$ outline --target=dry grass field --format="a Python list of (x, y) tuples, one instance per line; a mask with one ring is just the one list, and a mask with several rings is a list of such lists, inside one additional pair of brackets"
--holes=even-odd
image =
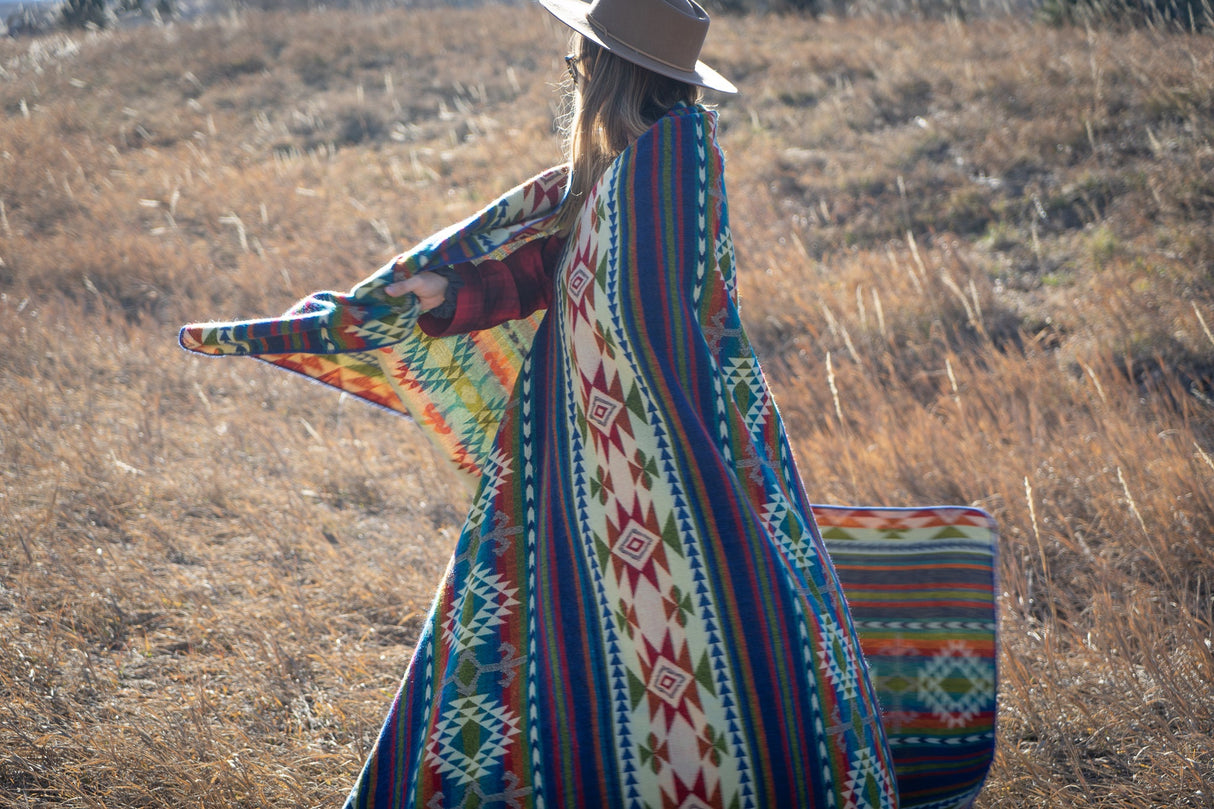
[[(338, 805), (378, 730), (463, 517), (467, 496), (412, 425), (250, 360), (201, 360), (176, 348), (176, 327), (190, 320), (273, 315), (316, 288), (346, 288), (406, 246), (560, 158), (553, 127), (566, 38), (534, 7), (234, 16), (197, 23), (0, 42), (0, 315), (11, 339), (0, 361), (0, 805), (19, 807), (306, 807)], [(718, 18), (706, 57), (744, 90), (720, 103), (745, 317), (776, 391), (816, 502), (885, 504), (968, 503), (989, 509), (1001, 524), (1001, 739), (982, 807), (1214, 807), (1214, 37), (1152, 32), (1092, 32), (1004, 20), (963, 22)]]

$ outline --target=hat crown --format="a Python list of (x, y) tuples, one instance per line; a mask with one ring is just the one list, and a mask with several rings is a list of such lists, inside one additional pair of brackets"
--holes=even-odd
[(679, 70), (694, 71), (709, 27), (709, 19), (705, 10), (692, 0), (596, 0), (591, 5), (586, 19), (593, 28), (645, 56)]
[(729, 93), (737, 92), (734, 84), (698, 59), (709, 27), (709, 14), (694, 0), (556, 0), (537, 0), (554, 16), (582, 36), (617, 56), (654, 72), (685, 82)]

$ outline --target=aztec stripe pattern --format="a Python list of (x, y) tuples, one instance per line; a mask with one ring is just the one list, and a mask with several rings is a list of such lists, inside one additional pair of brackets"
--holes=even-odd
[[(803, 490), (778, 414), (737, 315), (734, 266), (713, 113), (679, 107), (620, 157), (596, 188), (562, 260), (557, 297), (546, 316), (459, 338), (432, 341), (415, 328), (414, 301), (383, 296), (384, 284), (425, 267), (507, 253), (547, 228), (565, 173), (551, 169), (505, 195), (472, 218), (426, 241), (344, 295), (320, 292), (271, 321), (197, 324), (182, 329), (181, 345), (202, 353), (256, 356), (412, 417), (479, 488), (431, 614), (373, 754), (349, 798), (348, 806), (737, 806), (895, 806), (890, 750), (901, 788), (936, 793), (924, 807), (946, 807), (954, 762), (934, 740), (965, 735), (946, 721), (899, 725), (887, 746), (873, 691), (910, 698), (901, 680), (884, 678), (886, 656), (928, 665), (936, 656), (899, 653), (924, 631), (943, 643), (954, 624), (907, 623), (905, 638), (894, 638), (888, 626), (860, 624), (859, 644)], [(896, 544), (848, 563), (882, 569), (906, 547)], [(858, 644), (873, 656), (875, 681), (868, 678)], [(865, 584), (847, 571), (843, 589)], [(981, 710), (963, 721), (981, 724)]]
[(321, 291), (303, 299), (278, 318), (189, 324), (181, 329), (178, 343), (187, 350), (213, 356), (250, 356), (303, 375), (413, 419), (472, 487), (480, 479), (484, 464), (518, 372), (540, 319), (539, 315), (476, 333), (438, 340), (426, 336), (415, 324), (419, 313), (415, 296), (390, 297), (382, 289), (425, 268), (506, 255), (517, 247), (550, 232), (549, 215), (558, 204), (568, 171), (556, 166), (525, 182), (465, 221), (436, 234), (392, 261), (347, 293)]
[(588, 198), (563, 259), (555, 302), (539, 328), (430, 619), (375, 751), (350, 797), (349, 806), (754, 807), (896, 807), (897, 797), (877, 706), (835, 576), (810, 517), (779, 419), (737, 317), (714, 115), (687, 107), (666, 117), (615, 162)]
[(885, 509), (814, 506), (814, 513), (843, 585), (880, 700), (897, 775), (902, 809), (963, 809), (973, 804), (990, 767), (995, 745), (996, 691), (996, 528), (991, 516), (974, 508)]

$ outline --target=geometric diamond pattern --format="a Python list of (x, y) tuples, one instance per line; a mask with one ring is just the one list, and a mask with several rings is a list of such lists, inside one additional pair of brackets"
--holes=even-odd
[(654, 548), (659, 544), (660, 538), (636, 523), (632, 523), (620, 534), (613, 551), (634, 567), (640, 569), (645, 567)]
[(917, 685), (920, 697), (930, 708), (931, 712), (949, 727), (960, 727), (965, 725), (981, 710), (993, 687), (989, 660), (977, 656), (964, 641), (951, 641), (918, 672)]
[[(708, 661), (711, 613), (682, 597), (679, 585), (695, 581), (693, 549), (663, 540), (666, 529), (675, 530), (681, 518), (674, 477), (661, 471), (670, 458), (655, 457), (656, 474), (636, 475), (637, 459), (648, 457), (664, 444), (661, 419), (629, 407), (605, 390), (629, 391), (629, 400), (652, 401), (655, 395), (630, 359), (633, 336), (614, 322), (600, 302), (614, 298), (620, 279), (609, 262), (599, 262), (597, 249), (605, 234), (584, 226), (573, 249), (574, 263), (562, 277), (558, 324), (573, 354), (575, 398), (589, 428), (581, 440), (593, 452), (596, 468), (584, 470), (591, 496), (583, 513), (597, 545), (606, 545), (620, 564), (597, 568), (593, 547), (586, 547), (588, 567), (601, 571), (598, 585), (635, 642), (620, 646), (616, 656), (619, 662), (617, 729), (622, 745), (622, 761), (647, 762), (627, 775), (643, 805), (654, 801), (673, 806), (695, 797), (711, 806), (727, 805), (739, 796), (734, 783), (722, 783), (721, 771), (733, 767), (740, 750), (728, 744), (701, 744), (704, 738), (723, 739), (729, 722), (709, 666), (700, 684), (693, 661)], [(612, 177), (605, 176), (582, 210), (595, 211), (597, 194), (612, 196)], [(592, 277), (582, 272), (583, 268), (596, 268)]]
[(604, 392), (596, 389), (591, 394), (587, 409), (587, 417), (601, 432), (608, 432), (617, 414), (623, 407), (622, 403), (614, 399)]
[(567, 283), (567, 287), (571, 296), (575, 299), (579, 300), (593, 279), (593, 274), (585, 263), (578, 263), (569, 274)]
[(995, 746), (996, 684), (996, 650), (995, 580), (997, 537), (993, 520), (982, 511), (967, 507), (895, 508), (817, 507), (813, 509), (846, 593), (881, 706), (903, 809), (959, 809), (973, 804), (991, 763)]
[(752, 356), (728, 356), (722, 364), (726, 383), (739, 401), (744, 421), (749, 431), (753, 434), (766, 424), (770, 416), (770, 399), (762, 394), (766, 392), (766, 386), (758, 383), (761, 377), (757, 359)]
[[(508, 256), (517, 245), (551, 234), (553, 207), (560, 201), (565, 173), (551, 172), (410, 252), (346, 296), (323, 293), (277, 336), (252, 323), (235, 351), (282, 344), (297, 352), (282, 364), (410, 415), (480, 488), (396, 704), (349, 805), (362, 809), (372, 801), (433, 807), (586, 805), (601, 784), (630, 809), (759, 809), (795, 795), (786, 805), (892, 807), (896, 797), (875, 704), (841, 594), (809, 513), (781, 423), (739, 319), (714, 113), (680, 105), (628, 148), (591, 190), (556, 271), (556, 294), (546, 315), (449, 339), (430, 340), (411, 328), (416, 312), (401, 311), (383, 295), (384, 285), (426, 267)], [(965, 712), (950, 683), (965, 656), (953, 655), (922, 680), (942, 710)], [(353, 350), (361, 357), (348, 363), (328, 353)]]
[(822, 627), (819, 643), (819, 665), (824, 666), (826, 679), (837, 689), (841, 699), (850, 701), (860, 696), (862, 670), (852, 661), (847, 659), (846, 651), (848, 647), (844, 630), (840, 625), (828, 623)]
[(427, 759), (445, 776), (462, 785), (474, 783), (499, 764), (507, 748), (519, 732), (519, 718), (488, 694), (475, 694), (454, 700), (449, 711), (441, 716), (429, 745)]
[(460, 596), (460, 609), (449, 615), (443, 635), (446, 643), (457, 652), (471, 649), (495, 637), (495, 630), (507, 620), (512, 610), (519, 602), (514, 598), (518, 590), (500, 574), (479, 567), (469, 572), (466, 582), (466, 588)]
[(682, 696), (688, 686), (692, 681), (692, 675), (665, 658), (659, 658), (652, 671), (649, 686), (651, 690), (655, 692), (670, 705), (677, 707)]

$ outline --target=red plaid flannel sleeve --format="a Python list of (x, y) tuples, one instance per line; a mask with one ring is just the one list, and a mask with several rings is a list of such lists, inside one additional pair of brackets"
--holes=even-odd
[(426, 334), (436, 338), (490, 328), (512, 319), (520, 319), (548, 306), (553, 292), (555, 271), (564, 240), (557, 236), (529, 242), (502, 260), (488, 260), (478, 264), (466, 263), (452, 266), (460, 281), (454, 314), (449, 318), (439, 318), (427, 313), (419, 317), (418, 324)]

